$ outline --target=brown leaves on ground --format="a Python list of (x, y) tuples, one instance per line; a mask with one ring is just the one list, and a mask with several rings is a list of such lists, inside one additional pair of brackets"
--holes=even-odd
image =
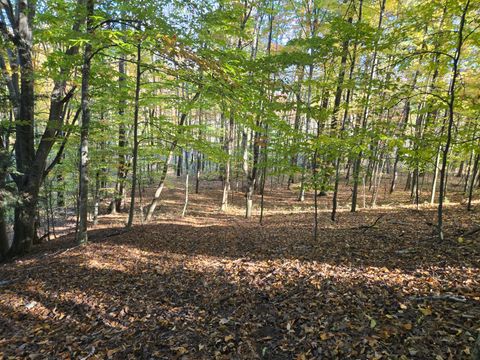
[[(190, 216), (184, 219), (163, 220), (151, 225), (137, 226), (130, 232), (114, 235), (118, 229), (92, 230), (90, 245), (58, 251), (59, 242), (49, 243), (42, 253), (2, 266), (0, 288), (0, 352), (5, 358), (128, 359), (347, 359), (469, 359), (480, 324), (480, 248), (478, 236), (457, 241), (458, 234), (478, 222), (478, 215), (450, 206), (447, 211), (447, 241), (440, 243), (432, 235), (432, 227), (426, 220), (434, 218), (434, 209), (418, 211), (410, 208), (363, 210), (357, 213), (342, 212), (337, 223), (330, 223), (327, 213), (320, 213), (320, 236), (316, 243), (312, 238), (312, 214), (308, 206), (293, 211), (294, 201), (276, 200), (270, 196), (266, 198), (269, 211), (264, 226), (257, 225), (256, 219), (246, 221), (233, 211), (228, 215), (216, 212), (219, 194), (213, 191), (211, 197), (193, 194)], [(372, 224), (380, 214), (385, 214), (375, 227), (366, 230), (360, 226)]]

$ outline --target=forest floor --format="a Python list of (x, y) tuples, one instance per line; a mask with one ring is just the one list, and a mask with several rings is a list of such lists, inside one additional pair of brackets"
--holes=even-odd
[(243, 218), (243, 196), (235, 193), (234, 204), (227, 213), (218, 212), (221, 195), (219, 183), (204, 182), (199, 194), (191, 194), (187, 216), (182, 219), (183, 191), (180, 182), (167, 191), (155, 221), (149, 224), (138, 224), (126, 233), (122, 228), (127, 214), (102, 216), (98, 225), (89, 232), (90, 240), (88, 246), (74, 247), (73, 234), (40, 245), (28, 256), (0, 266), (0, 358), (139, 359), (469, 359), (480, 327), (480, 232), (470, 236), (461, 236), (480, 224), (480, 203), (476, 204), (477, 211), (467, 212), (464, 205), (452, 203), (446, 207), (446, 240), (440, 243), (434, 235), (435, 207), (421, 205), (419, 209), (409, 203), (407, 193), (399, 191), (391, 198), (383, 194), (377, 207), (350, 213), (346, 206), (350, 192), (344, 188), (338, 220), (334, 223), (329, 219), (330, 196), (320, 198), (319, 233), (317, 242), (312, 237), (313, 214), (311, 195), (305, 203), (297, 202), (293, 191), (275, 189), (266, 193), (264, 225), (259, 225), (257, 213), (250, 221)]

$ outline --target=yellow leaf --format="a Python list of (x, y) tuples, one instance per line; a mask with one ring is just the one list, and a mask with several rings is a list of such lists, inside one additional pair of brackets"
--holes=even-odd
[(407, 330), (411, 330), (412, 328), (412, 324), (410, 323), (406, 323), (402, 325), (403, 328)]
[(188, 353), (188, 351), (185, 347), (181, 346), (175, 349), (177, 352), (177, 354), (182, 355)]
[(372, 319), (370, 321), (370, 328), (372, 328), (372, 329), (376, 327), (377, 323), (376, 320)]
[(228, 342), (234, 339), (235, 338), (231, 335), (227, 335), (229, 336), (225, 336), (224, 341), (227, 342)]
[(432, 314), (432, 310), (429, 308), (423, 308), (419, 307), (419, 309), (422, 313), (423, 315), (428, 316)]

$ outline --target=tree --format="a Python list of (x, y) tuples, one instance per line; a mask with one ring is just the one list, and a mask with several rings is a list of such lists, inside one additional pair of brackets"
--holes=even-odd
[[(88, 213), (88, 195), (89, 179), (88, 175), (89, 155), (89, 137), (91, 114), (90, 104), (91, 100), (90, 89), (90, 83), (91, 63), (93, 55), (93, 46), (90, 39), (86, 43), (84, 49), (82, 73), (81, 102), (82, 116), (79, 155), (80, 159), (79, 178), (79, 223), (77, 237), (78, 244), (85, 244), (88, 239), (87, 229)], [(87, 34), (92, 34), (93, 28), (94, 0), (87, 0), (85, 4), (86, 12)]]
[[(9, 174), (15, 181), (17, 196), (14, 221), (14, 236), (12, 245), (9, 251), (9, 256), (21, 254), (30, 250), (36, 235), (35, 220), (39, 191), (45, 177), (44, 172), (47, 166), (47, 160), (51, 150), (64, 123), (63, 113), (75, 92), (75, 85), (67, 91), (67, 79), (72, 68), (72, 62), (68, 60), (61, 64), (54, 79), (50, 97), (49, 116), (42, 135), (39, 142), (35, 142), (35, 71), (33, 55), (33, 27), (37, 9), (35, 1), (17, 0), (15, 8), (11, 2), (2, 2), (2, 10), (0, 20), (0, 30), (7, 47), (10, 70), (6, 66), (3, 53), (0, 62), (9, 93), (9, 97), (13, 112), (15, 123), (15, 144), (14, 144), (16, 171)], [(78, 51), (78, 47), (74, 45), (68, 48), (64, 54), (65, 58), (73, 58)], [(73, 31), (79, 31), (81, 20), (76, 18), (72, 27)], [(80, 8), (80, 0), (75, 8)], [(11, 69), (19, 69), (18, 74)]]
[(443, 147), (442, 156), (442, 160), (440, 172), (439, 197), (439, 201), (437, 214), (438, 214), (437, 224), (439, 240), (444, 240), (443, 223), (443, 208), (447, 171), (448, 157), (452, 140), (452, 132), (454, 123), (457, 79), (459, 75), (459, 67), (463, 48), (465, 40), (464, 31), (466, 20), (470, 5), (470, 0), (467, 0), (462, 10), (458, 31), (458, 38), (454, 54), (451, 58), (452, 62), (452, 70), (450, 84), (448, 92), (448, 121), (447, 126), (446, 141)]

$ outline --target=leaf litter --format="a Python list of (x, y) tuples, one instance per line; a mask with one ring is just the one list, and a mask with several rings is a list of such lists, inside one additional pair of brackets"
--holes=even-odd
[[(135, 226), (132, 231), (115, 233), (122, 223), (106, 223), (90, 232), (92, 241), (86, 246), (57, 251), (73, 242), (73, 234), (47, 244), (36, 254), (1, 266), (0, 311), (0, 355), (5, 358), (98, 359), (409, 359), (469, 359), (480, 327), (480, 247), (478, 237), (474, 236), (457, 241), (459, 234), (478, 224), (479, 215), (454, 206), (447, 207), (447, 241), (438, 243), (425, 217), (433, 219), (435, 208), (425, 208), (419, 212), (410, 207), (365, 209), (356, 213), (340, 212), (340, 221), (331, 224), (326, 211), (320, 213), (320, 234), (317, 242), (312, 239), (312, 216), (308, 202), (301, 209), (288, 194), (266, 196), (267, 214), (263, 227), (254, 220), (241, 219), (241, 196), (226, 215), (217, 211), (218, 193), (209, 190), (209, 195), (193, 195), (188, 218), (176, 217), (181, 204), (165, 206), (153, 224)], [(180, 198), (182, 193), (171, 190), (168, 196)], [(366, 230), (381, 215), (381, 221)]]

